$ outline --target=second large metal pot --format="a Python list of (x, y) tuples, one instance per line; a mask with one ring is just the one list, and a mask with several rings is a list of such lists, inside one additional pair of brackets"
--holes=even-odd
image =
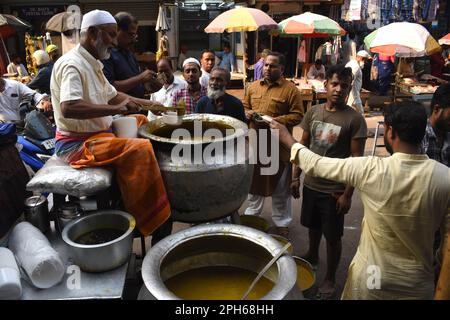
[[(183, 124), (179, 126), (168, 126), (160, 118), (150, 122), (139, 129), (140, 136), (150, 139), (154, 148), (168, 196), (172, 211), (172, 218), (176, 221), (191, 223), (213, 221), (228, 215), (239, 209), (249, 193), (253, 172), (253, 165), (249, 163), (249, 154), (247, 137), (248, 129), (246, 124), (232, 117), (209, 114), (191, 114), (183, 117)], [(174, 139), (170, 134), (177, 129), (193, 129), (192, 123), (197, 122), (203, 125), (202, 135), (208, 129), (215, 129), (224, 133), (225, 129), (229, 129), (229, 133), (219, 138), (215, 138), (213, 142), (209, 139)], [(224, 154), (210, 152), (214, 146), (222, 148)], [(201, 153), (201, 158), (193, 158)], [(182, 162), (177, 156), (182, 156)], [(190, 156), (185, 155), (190, 152)]]
[[(282, 250), (282, 245), (268, 235), (255, 229), (239, 225), (225, 224), (204, 224), (180, 231), (167, 237), (159, 242), (147, 252), (142, 265), (142, 273), (144, 285), (137, 299), (177, 300), (182, 299), (167, 287), (167, 281), (186, 272), (207, 267), (229, 267), (252, 271), (255, 276)], [(303, 295), (296, 285), (297, 275), (296, 265), (291, 255), (285, 253), (267, 270), (263, 277), (273, 282), (274, 286), (260, 299), (265, 300), (296, 300), (303, 299)], [(209, 295), (203, 293), (202, 297), (197, 299), (205, 300), (212, 299)], [(246, 291), (242, 291), (239, 297)]]

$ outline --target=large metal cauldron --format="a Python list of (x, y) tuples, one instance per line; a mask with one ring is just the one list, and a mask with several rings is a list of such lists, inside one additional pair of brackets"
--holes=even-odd
[[(255, 229), (239, 225), (225, 224), (204, 224), (180, 231), (160, 241), (146, 253), (142, 267), (142, 273), (144, 284), (137, 299), (178, 300), (182, 299), (166, 287), (165, 282), (170, 279), (187, 271), (208, 267), (232, 267), (247, 270), (254, 272), (255, 277), (278, 252), (282, 249), (282, 245), (268, 235)], [(303, 295), (296, 285), (297, 273), (296, 263), (290, 254), (285, 253), (269, 268), (264, 277), (274, 283), (273, 288), (260, 298), (264, 300), (292, 300), (303, 299)], [(205, 296), (202, 300), (209, 300), (209, 296)]]
[[(183, 124), (179, 126), (166, 125), (161, 119), (156, 119), (143, 126), (138, 130), (140, 136), (151, 140), (162, 174), (172, 211), (172, 218), (176, 221), (180, 221), (189, 223), (211, 221), (218, 219), (231, 214), (239, 208), (245, 200), (250, 189), (253, 172), (253, 165), (249, 164), (247, 135), (248, 131), (246, 124), (232, 117), (208, 114), (191, 114), (183, 117)], [(176, 129), (184, 128), (192, 132), (194, 121), (201, 121), (203, 129), (217, 129), (224, 133), (227, 128), (229, 134), (215, 140), (198, 138), (181, 140), (172, 138), (171, 133)], [(223, 154), (210, 152), (214, 146), (222, 146)], [(181, 147), (185, 148), (180, 152)]]

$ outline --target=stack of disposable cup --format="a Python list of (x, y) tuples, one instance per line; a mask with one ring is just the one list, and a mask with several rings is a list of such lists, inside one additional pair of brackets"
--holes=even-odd
[(13, 254), (10, 250), (6, 248), (0, 247), (0, 300), (15, 300), (20, 298), (22, 293), (22, 289), (20, 279), (20, 274), (19, 269)]
[(59, 255), (51, 246), (48, 240), (39, 229), (27, 222), (21, 222), (15, 226), (10, 235), (8, 246), (13, 252), (17, 258), (18, 263), (22, 268), (33, 285), (38, 288), (44, 289), (52, 287), (61, 281), (64, 275), (65, 271), (64, 265)]

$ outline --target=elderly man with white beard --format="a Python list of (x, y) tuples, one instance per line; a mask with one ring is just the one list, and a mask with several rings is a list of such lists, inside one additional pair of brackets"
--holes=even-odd
[(243, 105), (241, 101), (235, 97), (227, 93), (226, 92), (226, 87), (230, 80), (230, 72), (226, 69), (219, 67), (214, 67), (210, 74), (209, 83), (207, 89), (207, 96), (200, 99), (197, 104), (195, 111), (197, 113), (209, 113), (230, 116), (242, 121), (246, 122), (245, 114)]
[[(158, 164), (151, 143), (146, 139), (118, 138), (112, 132), (112, 115), (135, 113), (140, 110), (139, 104), (150, 104), (155, 103), (148, 100), (139, 99), (117, 91), (108, 81), (102, 71), (103, 65), (99, 60), (108, 59), (111, 49), (117, 38), (117, 24), (113, 16), (108, 11), (94, 10), (84, 14), (81, 26), (80, 44), (64, 55), (55, 63), (51, 79), (51, 94), (55, 115), (55, 121), (57, 126), (55, 151), (57, 156), (68, 162), (73, 168), (112, 166), (115, 170), (125, 209), (135, 217), (138, 228), (144, 236), (151, 234), (170, 217), (170, 207)], [(139, 126), (149, 121), (144, 115), (134, 115)]]

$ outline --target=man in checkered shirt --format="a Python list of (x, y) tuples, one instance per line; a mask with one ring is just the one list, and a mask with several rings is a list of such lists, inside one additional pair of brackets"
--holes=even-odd
[(186, 105), (186, 114), (194, 113), (197, 103), (202, 97), (207, 96), (207, 87), (202, 87), (199, 81), (201, 74), (201, 67), (200, 63), (197, 59), (193, 58), (187, 58), (183, 63), (183, 76), (187, 83), (187, 87), (179, 90), (174, 96), (172, 104), (173, 107), (176, 107), (178, 102), (179, 102), (183, 99)]
[[(442, 84), (434, 93), (431, 103), (431, 114), (428, 120), (425, 135), (422, 141), (422, 152), (428, 155), (428, 157), (450, 167), (450, 83)], [(442, 260), (442, 252), (445, 247), (446, 239), (450, 230), (450, 218), (447, 218), (436, 233), (433, 246), (435, 254), (435, 272), (438, 276)]]
[(428, 120), (426, 131), (422, 144), (423, 152), (427, 154), (431, 158), (449, 167), (450, 167), (450, 83), (442, 84), (434, 93), (431, 103), (431, 114)]

